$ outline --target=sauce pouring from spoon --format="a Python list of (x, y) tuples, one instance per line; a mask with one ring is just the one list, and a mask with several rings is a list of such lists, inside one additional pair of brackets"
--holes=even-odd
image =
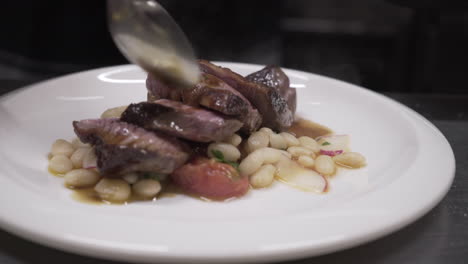
[(113, 39), (119, 49), (128, 60), (138, 65), (146, 71), (166, 83), (179, 87), (191, 88), (199, 79), (199, 70), (192, 47), (186, 36), (177, 24), (168, 13), (160, 4), (153, 0), (107, 0), (108, 21), (109, 27)]

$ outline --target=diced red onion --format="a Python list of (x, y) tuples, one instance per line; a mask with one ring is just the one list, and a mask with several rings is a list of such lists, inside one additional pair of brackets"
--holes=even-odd
[(83, 168), (86, 169), (92, 169), (97, 168), (97, 158), (92, 149), (91, 152), (87, 154), (83, 160)]
[(325, 150), (321, 149), (320, 152), (320, 154), (325, 155), (331, 156), (332, 157), (340, 154), (343, 153), (343, 150)]
[(82, 168), (87, 169), (93, 169), (97, 168), (97, 165), (96, 164), (92, 165), (94, 164), (88, 164), (86, 165)]

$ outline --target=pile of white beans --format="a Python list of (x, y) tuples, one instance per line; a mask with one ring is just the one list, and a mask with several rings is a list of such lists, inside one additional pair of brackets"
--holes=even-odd
[(133, 193), (137, 199), (145, 200), (154, 198), (160, 192), (161, 188), (159, 181), (151, 179), (144, 179), (135, 173), (130, 173), (118, 178), (102, 178), (96, 169), (97, 168), (85, 167), (96, 162), (96, 157), (93, 149), (90, 145), (82, 143), (77, 137), (71, 142), (61, 139), (56, 140), (52, 145), (50, 155), (49, 166), (49, 170), (55, 174), (64, 177), (65, 185), (71, 188), (88, 188), (93, 187), (97, 194), (102, 200), (117, 203), (121, 203), (127, 201)]
[(315, 139), (306, 136), (296, 137), (292, 134), (287, 132), (277, 133), (265, 127), (251, 134), (249, 138), (243, 142), (241, 137), (236, 134), (220, 142), (211, 143), (208, 148), (208, 156), (213, 157), (213, 150), (219, 150), (223, 155), (225, 160), (231, 162), (239, 162), (239, 170), (242, 175), (248, 176), (251, 186), (255, 188), (264, 188), (270, 186), (274, 181), (280, 159), (286, 157), (297, 162), (300, 165), (305, 168), (314, 170), (324, 176), (330, 176), (336, 173), (337, 165), (350, 168), (360, 168), (366, 164), (366, 160), (364, 156), (355, 152), (345, 152), (333, 157), (326, 155), (320, 155), (320, 147)]
[[(211, 143), (208, 147), (208, 156), (213, 157), (214, 150), (221, 152), (225, 161), (230, 162), (239, 162), (239, 170), (242, 175), (249, 177), (250, 185), (255, 188), (264, 188), (270, 186), (275, 179), (275, 175), (280, 168), (280, 159), (285, 157), (296, 162), (304, 168), (314, 170), (324, 176), (329, 176), (334, 174), (338, 165), (350, 168), (359, 168), (367, 164), (364, 156), (355, 152), (345, 152), (336, 156), (320, 155), (320, 147), (316, 140), (308, 136), (297, 137), (288, 132), (277, 133), (265, 127), (253, 133), (244, 141), (239, 135), (235, 134), (220, 142)], [(154, 198), (161, 190), (161, 185), (159, 181), (152, 179), (145, 179), (135, 173), (130, 173), (118, 178), (103, 178), (92, 164), (96, 164), (96, 156), (92, 146), (83, 143), (76, 137), (72, 142), (61, 139), (56, 140), (52, 145), (49, 163), (49, 170), (55, 174), (64, 177), (65, 185), (71, 188), (93, 188), (97, 194), (102, 200), (117, 203), (128, 201), (133, 194), (136, 199), (146, 200)], [(127, 106), (122, 106), (106, 110), (100, 118), (116, 118), (120, 116)]]

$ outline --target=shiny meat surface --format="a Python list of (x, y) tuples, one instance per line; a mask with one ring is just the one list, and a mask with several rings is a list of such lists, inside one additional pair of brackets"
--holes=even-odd
[(73, 123), (75, 132), (82, 142), (91, 144), (95, 146), (95, 150), (98, 160), (97, 164), (101, 174), (108, 177), (116, 177), (131, 172), (154, 172), (166, 174), (170, 173), (185, 163), (189, 157), (189, 149), (187, 145), (175, 138), (158, 133), (151, 132), (146, 130), (116, 119), (87, 119), (89, 120), (75, 121)]
[(191, 90), (187, 89), (182, 92), (182, 101), (187, 104), (192, 105), (199, 105), (222, 113), (230, 116), (234, 116), (244, 124), (242, 130), (247, 133), (255, 131), (260, 127), (262, 119), (259, 113), (243, 95), (220, 79), (210, 74), (202, 74), (201, 81)]
[(177, 101), (181, 101), (185, 104), (196, 107), (201, 106), (233, 117), (239, 120), (243, 123), (242, 131), (248, 134), (258, 129), (261, 125), (262, 119), (259, 113), (243, 95), (220, 79), (210, 74), (202, 73), (199, 83), (194, 86), (193, 89), (180, 89), (169, 87), (158, 80), (154, 80), (154, 76), (148, 75), (147, 79), (148, 101), (152, 101), (160, 99), (169, 99)]
[(278, 90), (284, 99), (288, 102), (288, 106), (291, 111), (295, 114), (296, 108), (296, 89), (290, 87), (290, 82), (288, 76), (284, 73), (280, 67), (274, 66), (266, 66), (266, 67), (256, 72), (250, 74), (245, 78), (252, 82), (259, 83), (274, 89)]
[(152, 102), (144, 102), (136, 104), (131, 104), (124, 112), (121, 117), (121, 120), (144, 128), (148, 130), (164, 132), (169, 135), (198, 142), (204, 142), (219, 141), (233, 134), (242, 127), (242, 123), (234, 118), (229, 118), (205, 109), (189, 106), (180, 102), (163, 99)]
[(247, 80), (265, 85), (269, 87), (274, 88), (280, 91), (283, 96), (285, 90), (289, 89), (289, 79), (283, 71), (278, 67), (269, 65), (258, 71), (250, 74), (246, 76)]
[(153, 101), (153, 100), (164, 99), (168, 99), (178, 101), (182, 100), (181, 99), (180, 89), (175, 89), (172, 87), (170, 87), (163, 82), (154, 77), (152, 74), (148, 74), (146, 81), (146, 85), (148, 92), (148, 100)]
[(250, 81), (229, 69), (217, 66), (205, 60), (200, 60), (199, 64), (201, 71), (216, 76), (238, 91), (249, 100), (260, 113), (263, 119), (262, 125), (273, 129), (277, 131), (283, 131), (290, 127), (294, 120), (294, 112), (292, 112), (286, 100), (277, 89), (271, 88), (265, 85)]

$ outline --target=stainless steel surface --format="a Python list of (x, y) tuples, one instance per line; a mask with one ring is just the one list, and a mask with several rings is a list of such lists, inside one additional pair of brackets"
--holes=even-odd
[(108, 0), (108, 21), (111, 34), (120, 51), (132, 62), (140, 66), (147, 71), (170, 83), (174, 83), (180, 85), (190, 86), (196, 83), (198, 79), (199, 73), (198, 65), (195, 59), (194, 52), (186, 36), (176, 23), (161, 5), (152, 0)]
[[(467, 114), (468, 96), (463, 95), (386, 94), (414, 109), (423, 115), (436, 125), (447, 138), (453, 148), (456, 159), (456, 175), (452, 187), (443, 201), (426, 215), (414, 223), (390, 235), (364, 245), (343, 251), (323, 256), (288, 262), (292, 264), (310, 264), (314, 263), (327, 264), (337, 263), (386, 264), (463, 264), (468, 263), (468, 122)], [(48, 263), (70, 263), (109, 264), (118, 262), (100, 260), (63, 252), (36, 244), (17, 237), (6, 232), (0, 230), (0, 263), (5, 264)], [(8, 91), (26, 84), (25, 82), (0, 80), (0, 95)], [(428, 164), (427, 170), (429, 170), (438, 164)], [(423, 181), (420, 188), (424, 188)], [(15, 201), (1, 201), (13, 203)]]

